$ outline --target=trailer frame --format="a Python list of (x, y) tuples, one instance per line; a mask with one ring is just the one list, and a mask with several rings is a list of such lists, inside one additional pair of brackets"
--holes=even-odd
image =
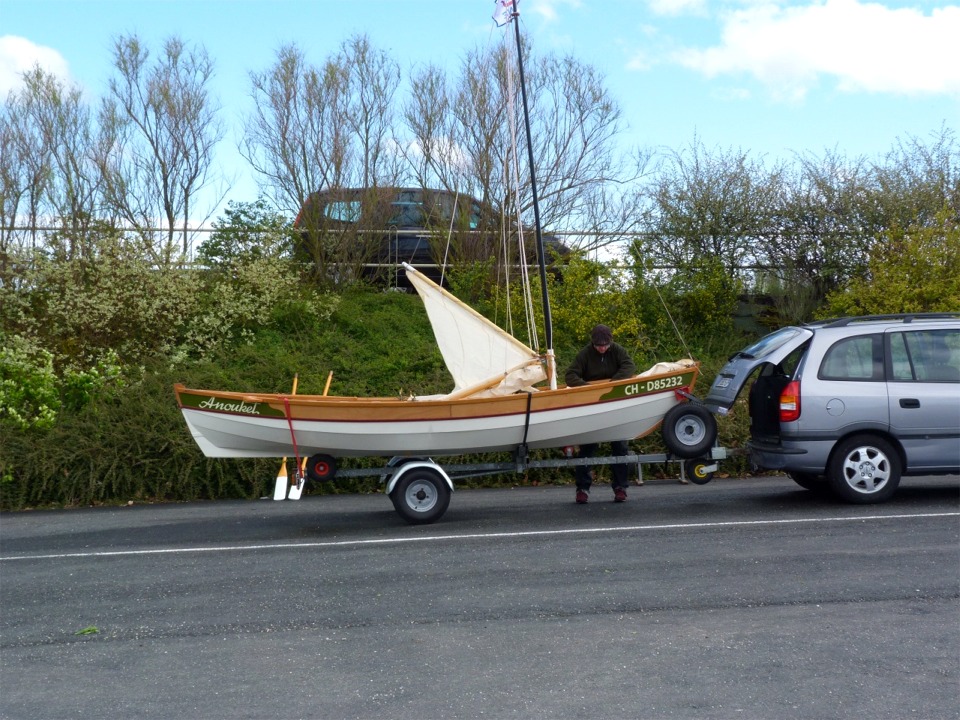
[[(308, 459), (306, 477), (299, 467), (295, 469), (288, 498), (299, 499), (305, 479), (322, 482), (343, 478), (379, 477), (398, 514), (411, 524), (427, 524), (437, 521), (446, 511), (457, 480), (510, 473), (522, 474), (532, 469), (567, 468), (621, 464), (636, 465), (638, 482), (643, 482), (643, 465), (679, 463), (681, 481), (687, 480), (696, 484), (707, 484), (719, 468), (719, 461), (732, 456), (729, 449), (715, 445), (703, 458), (685, 458), (669, 453), (606, 455), (583, 458), (568, 455), (561, 458), (531, 459), (526, 445), (514, 449), (512, 461), (442, 464), (431, 457), (415, 456), (393, 456), (383, 467), (338, 469), (335, 458), (325, 454), (317, 454)], [(565, 448), (564, 453), (573, 453), (573, 448)], [(316, 472), (315, 468), (322, 468), (322, 472)]]

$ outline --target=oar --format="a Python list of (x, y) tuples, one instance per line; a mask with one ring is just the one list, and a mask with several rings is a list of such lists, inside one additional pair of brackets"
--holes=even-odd
[[(274, 501), (286, 499), (288, 486), (287, 459), (288, 458), (284, 457), (277, 477), (273, 497)], [(298, 380), (298, 374), (294, 376), (292, 394), (296, 395)]]
[[(299, 500), (301, 496), (304, 484), (304, 477), (305, 469), (308, 458), (304, 457), (302, 461), (299, 474), (299, 481), (291, 485), (289, 490), (288, 499), (293, 500)], [(329, 372), (323, 394), (323, 396), (327, 396), (333, 375), (333, 371)]]

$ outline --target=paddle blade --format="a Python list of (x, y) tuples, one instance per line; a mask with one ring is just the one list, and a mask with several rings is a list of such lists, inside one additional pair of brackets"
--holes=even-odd
[(286, 499), (288, 487), (288, 478), (286, 464), (286, 457), (284, 459), (277, 477), (273, 496), (273, 500), (282, 500)]
[(304, 458), (300, 469), (296, 473), (290, 485), (288, 496), (288, 500), (300, 500), (305, 480), (304, 471), (306, 464), (307, 458)]

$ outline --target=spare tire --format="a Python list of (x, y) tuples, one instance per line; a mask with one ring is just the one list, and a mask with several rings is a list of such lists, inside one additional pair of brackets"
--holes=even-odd
[(661, 430), (665, 445), (673, 455), (686, 459), (696, 458), (705, 456), (715, 443), (717, 435), (717, 428), (715, 419), (711, 412), (698, 403), (684, 402), (670, 409), (664, 417)]

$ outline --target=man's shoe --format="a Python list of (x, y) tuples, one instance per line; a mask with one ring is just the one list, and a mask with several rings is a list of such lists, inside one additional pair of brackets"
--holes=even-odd
[(622, 488), (615, 488), (614, 491), (614, 502), (625, 502), (627, 498), (626, 491)]
[(578, 489), (576, 493), (576, 504), (586, 504), (588, 501), (588, 494), (585, 490)]

